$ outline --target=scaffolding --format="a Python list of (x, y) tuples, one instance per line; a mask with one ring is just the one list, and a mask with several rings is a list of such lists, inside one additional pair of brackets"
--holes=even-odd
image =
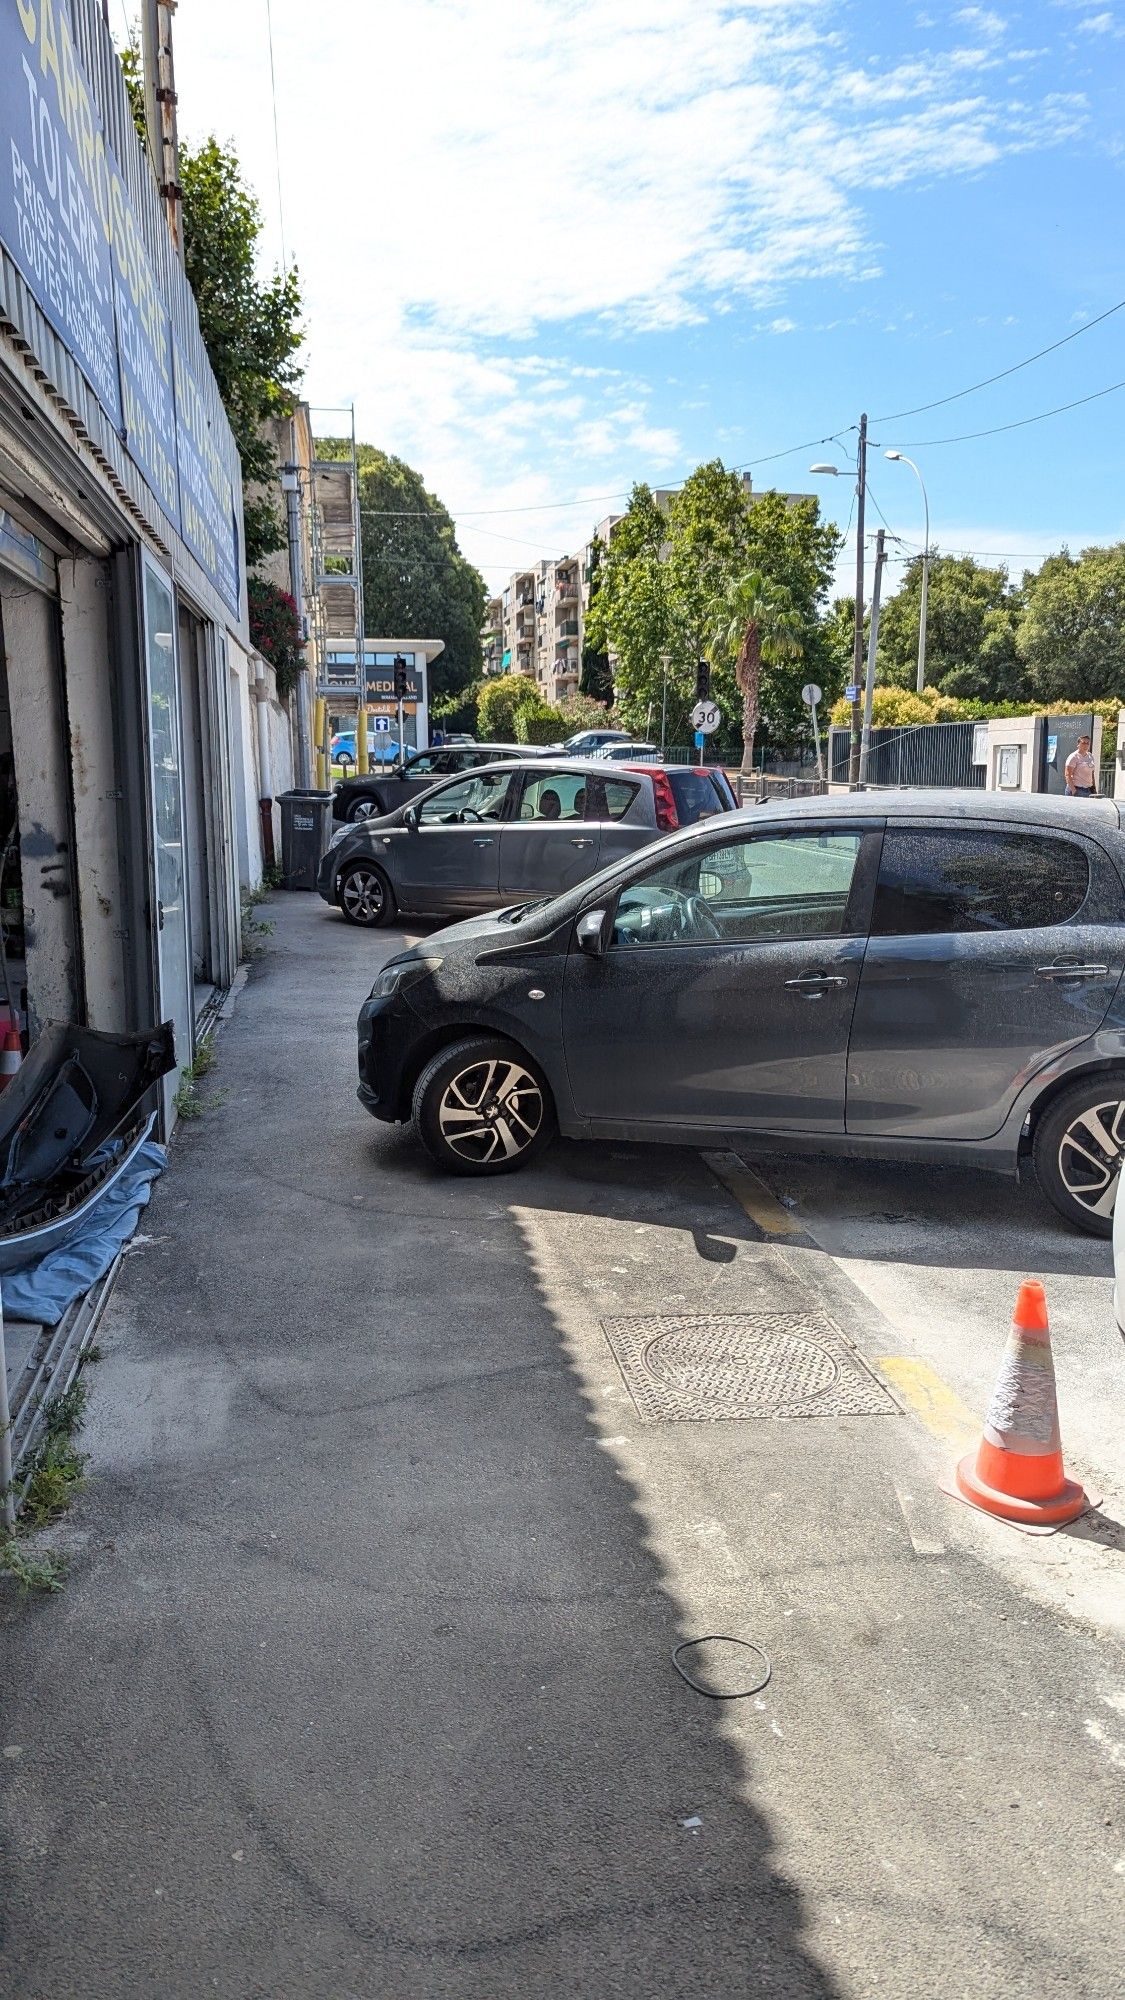
[[(368, 750), (364, 640), (365, 635), (359, 478), (354, 405), (339, 408), (318, 408), (309, 412), (312, 418), (345, 417), (348, 454), (339, 459), (311, 458), (308, 498), (312, 563), (306, 610), (321, 678), (316, 688), (314, 731), (317, 788), (331, 788), (330, 698), (355, 699), (357, 712), (356, 760), (360, 773), (368, 769)], [(327, 681), (327, 648), (354, 644), (354, 684)], [(317, 425), (313, 423), (313, 448), (315, 452)]]

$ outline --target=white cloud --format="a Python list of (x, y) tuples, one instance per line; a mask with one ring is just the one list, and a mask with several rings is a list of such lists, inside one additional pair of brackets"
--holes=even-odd
[(976, 6), (967, 6), (955, 12), (953, 18), (957, 23), (990, 39), (996, 39), (1004, 33), (1007, 25), (1003, 17), (993, 11)]
[[(1059, 143), (1082, 126), (1085, 107), (1071, 98), (1011, 105), (1000, 80), (1005, 22), (988, 8), (960, 9), (953, 45), (886, 62), (845, 48), (831, 0), (407, 0), (344, 0), (317, 10), (313, 35), (306, 0), (272, 0), (287, 246), (299, 261), (310, 323), (308, 390), (313, 400), (356, 399), (361, 432), (410, 458), (466, 519), (473, 503), (521, 506), (612, 473), (610, 486), (675, 465), (678, 437), (653, 418), (647, 385), (599, 371), (616, 333), (689, 327), (742, 301), (770, 310), (799, 282), (825, 276), (860, 283), (880, 268), (866, 212), (869, 189), (982, 171), (1012, 152)], [(177, 80), (184, 133), (232, 135), (268, 218), (271, 251), (278, 250), (269, 76), (260, 9), (199, 0), (177, 14)], [(575, 516), (498, 517), (493, 537), (567, 531)]]

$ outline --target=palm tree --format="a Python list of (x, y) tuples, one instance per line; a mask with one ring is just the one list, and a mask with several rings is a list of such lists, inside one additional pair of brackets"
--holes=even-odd
[(713, 664), (723, 666), (733, 663), (735, 678), (743, 699), (743, 753), (741, 769), (743, 776), (752, 776), (754, 743), (759, 720), (762, 665), (773, 666), (798, 659), (802, 654), (801, 625), (788, 591), (754, 569), (732, 578), (717, 608), (709, 646)]

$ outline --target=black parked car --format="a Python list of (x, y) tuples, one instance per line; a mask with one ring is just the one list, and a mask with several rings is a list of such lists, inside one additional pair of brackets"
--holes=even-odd
[(428, 788), (414, 803), (386, 816), (339, 829), (319, 866), (318, 889), (325, 901), (337, 904), (350, 922), (368, 926), (390, 923), (397, 909), (442, 914), (475, 911), (552, 895), (583, 881), (600, 866), (654, 840), (663, 832), (735, 809), (736, 801), (724, 774), (687, 767), (619, 768), (592, 761), (539, 756), (508, 764), (494, 764)]
[(752, 1146), (976, 1164), (1010, 1172), (1030, 1152), (1043, 1189), (1064, 1217), (1094, 1234), (1108, 1235), (1125, 1138), (1125, 836), (1114, 804), (975, 792), (839, 795), (752, 809), (672, 836), (538, 907), (502, 911), (440, 932), (385, 966), (359, 1016), (359, 1098), (379, 1119), (414, 1120), (427, 1150), (448, 1169), (464, 1173), (498, 1172), (528, 1160), (556, 1128), (570, 1136), (715, 1144), (729, 1134)]
[(353, 823), (390, 813), (428, 789), (438, 778), (479, 768), (491, 763), (528, 757), (527, 746), (470, 743), (443, 746), (409, 755), (404, 764), (339, 781), (333, 791), (333, 819), (338, 822)]

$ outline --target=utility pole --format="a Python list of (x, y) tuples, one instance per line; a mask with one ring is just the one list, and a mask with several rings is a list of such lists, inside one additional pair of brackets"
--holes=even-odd
[(864, 665), (863, 639), (864, 625), (864, 581), (867, 413), (862, 413), (859, 423), (857, 458), (856, 512), (857, 542), (854, 638), (849, 769), (849, 789), (855, 790), (860, 782), (860, 769), (863, 707), (862, 688)]
[(870, 632), (867, 660), (859, 770), (859, 784), (862, 789), (867, 781), (871, 731), (873, 694), (881, 594), (881, 580), (885, 557), (885, 530), (881, 527), (877, 532)]
[(172, 20), (177, 0), (143, 0), (141, 19), (147, 141), (149, 153), (161, 195), (165, 203), (168, 226), (177, 257), (183, 262), (182, 193), (179, 177), (178, 132), (172, 42)]
[[(296, 429), (291, 419), (290, 428), (291, 457), (281, 468), (281, 483), (285, 499), (291, 595), (297, 607), (303, 637), (308, 638), (308, 620), (304, 610), (305, 600), (301, 532), (300, 468), (297, 460)], [(308, 672), (307, 664), (302, 664), (298, 674), (295, 700), (298, 746), (297, 782), (300, 789), (311, 788), (313, 775), (310, 746)]]

